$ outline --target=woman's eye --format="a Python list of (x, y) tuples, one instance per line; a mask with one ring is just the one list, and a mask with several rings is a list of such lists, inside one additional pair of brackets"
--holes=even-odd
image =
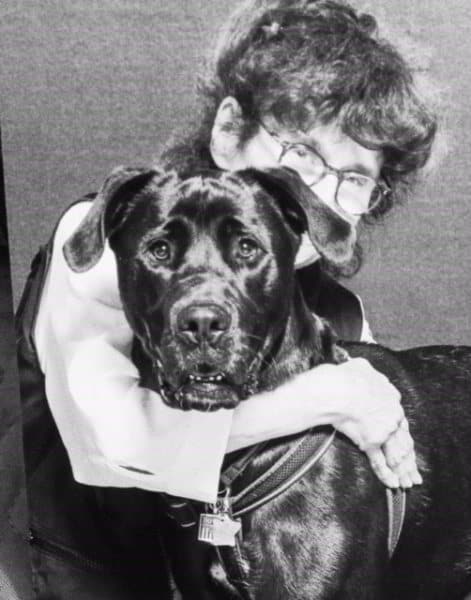
[(292, 150), (297, 157), (302, 158), (306, 158), (309, 154), (309, 153), (308, 149), (302, 146), (294, 146), (293, 145)]
[(370, 179), (360, 174), (353, 173), (349, 173), (344, 176), (345, 181), (346, 181), (353, 186), (358, 187), (356, 188), (361, 188), (365, 187), (371, 183)]
[(159, 261), (165, 261), (169, 259), (171, 254), (170, 250), (170, 246), (167, 241), (160, 240), (155, 242), (150, 245), (149, 250), (153, 258)]
[(243, 238), (238, 241), (238, 254), (243, 258), (247, 259), (252, 258), (258, 253), (259, 247), (257, 243), (253, 240), (249, 238)]

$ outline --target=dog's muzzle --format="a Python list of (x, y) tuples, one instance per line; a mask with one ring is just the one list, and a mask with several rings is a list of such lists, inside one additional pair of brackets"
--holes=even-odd
[(229, 304), (199, 299), (188, 303), (180, 304), (170, 319), (169, 336), (157, 353), (153, 351), (154, 374), (157, 378), (163, 400), (170, 406), (186, 410), (193, 409), (205, 411), (212, 411), (222, 408), (234, 409), (240, 401), (251, 395), (256, 386), (255, 378), (250, 374), (258, 369), (259, 361), (254, 361), (255, 351), (242, 342), (238, 325), (238, 318)]

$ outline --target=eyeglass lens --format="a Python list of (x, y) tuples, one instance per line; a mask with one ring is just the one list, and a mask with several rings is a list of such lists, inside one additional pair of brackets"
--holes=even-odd
[[(341, 180), (337, 190), (336, 202), (346, 212), (353, 215), (365, 214), (377, 205), (381, 197), (380, 189), (377, 183), (371, 178), (358, 173), (345, 173), (343, 177), (340, 175)], [(297, 171), (306, 184), (310, 186), (316, 185), (329, 172), (329, 168), (324, 162), (321, 157), (304, 145), (293, 144), (286, 148), (281, 157), (280, 163)]]

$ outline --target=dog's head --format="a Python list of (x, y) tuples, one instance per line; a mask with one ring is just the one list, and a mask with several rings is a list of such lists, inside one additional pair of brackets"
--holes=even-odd
[(342, 262), (351, 257), (355, 240), (354, 228), (319, 200), (294, 172), (284, 169), (261, 171), (249, 170), (232, 173), (211, 170), (183, 180), (173, 172), (119, 168), (108, 178), (80, 227), (64, 246), (64, 253), (69, 266), (76, 271), (88, 270), (100, 259), (107, 238), (116, 256), (121, 297), (127, 318), (146, 353), (158, 367), (162, 383), (166, 388), (165, 400), (176, 407), (206, 410), (234, 406), (250, 392), (251, 378), (286, 326), (293, 299), (295, 282), (294, 262), (302, 234), (306, 229), (317, 250), (333, 261)]

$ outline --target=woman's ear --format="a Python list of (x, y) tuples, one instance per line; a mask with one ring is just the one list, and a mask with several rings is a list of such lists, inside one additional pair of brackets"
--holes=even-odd
[(233, 97), (230, 96), (223, 99), (218, 108), (211, 132), (211, 136), (210, 149), (213, 160), (219, 168), (226, 170), (235, 170), (242, 167), (239, 164), (239, 148), (242, 111), (238, 101)]

